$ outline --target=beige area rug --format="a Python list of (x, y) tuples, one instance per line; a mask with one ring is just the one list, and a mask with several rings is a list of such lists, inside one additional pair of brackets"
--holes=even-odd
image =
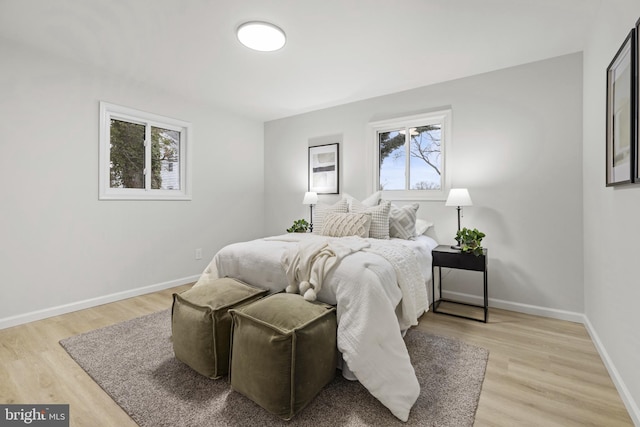
[(166, 310), (62, 340), (60, 343), (77, 363), (141, 426), (323, 426), (472, 426), (483, 381), (489, 351), (453, 339), (434, 336), (415, 330), (410, 330), (405, 339), (421, 388), (421, 393), (406, 423), (399, 421), (359, 383), (347, 381), (339, 375), (305, 408), (291, 421), (285, 422), (267, 412), (239, 393), (232, 391), (226, 379), (211, 380), (200, 375), (174, 358), (171, 340), (170, 311)]

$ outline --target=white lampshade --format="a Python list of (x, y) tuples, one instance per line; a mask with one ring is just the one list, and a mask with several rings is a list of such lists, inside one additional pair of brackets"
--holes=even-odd
[(277, 50), (283, 47), (286, 42), (286, 37), (284, 32), (278, 27), (272, 24), (265, 22), (254, 21), (247, 22), (239, 26), (237, 30), (237, 36), (239, 41), (244, 45), (254, 50), (267, 52)]
[(306, 192), (302, 203), (305, 205), (313, 205), (317, 203), (318, 201), (318, 196), (316, 192)]
[(465, 188), (459, 188), (457, 189), (451, 189), (445, 204), (447, 206), (472, 206), (472, 201), (469, 194), (468, 190)]

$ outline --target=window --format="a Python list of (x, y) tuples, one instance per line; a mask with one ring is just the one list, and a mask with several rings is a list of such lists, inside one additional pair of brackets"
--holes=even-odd
[(369, 123), (373, 140), (374, 162), (374, 188), (385, 192), (388, 199), (405, 200), (444, 200), (449, 186), (445, 158), (445, 152), (450, 140), (451, 110), (445, 110), (436, 112), (401, 118)]
[(189, 157), (191, 149), (191, 125), (185, 122), (103, 102), (100, 102), (100, 199), (117, 199), (190, 200), (190, 170)]

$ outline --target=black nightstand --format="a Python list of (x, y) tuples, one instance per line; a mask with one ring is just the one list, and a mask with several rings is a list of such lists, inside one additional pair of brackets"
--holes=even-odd
[[(476, 256), (472, 254), (463, 253), (459, 250), (446, 245), (438, 245), (432, 252), (433, 259), (432, 268), (432, 280), (433, 312), (480, 321), (486, 323), (488, 316), (488, 293), (487, 270), (487, 249), (484, 249), (482, 255)], [(442, 276), (441, 267), (468, 270), (483, 272), (484, 286), (483, 285), (484, 305), (469, 304), (450, 300), (442, 298)], [(484, 319), (480, 319), (476, 318), (437, 310), (441, 302), (446, 302), (474, 307), (483, 308), (484, 312)], [(438, 267), (438, 285), (439, 291), (438, 295), (440, 298), (436, 300), (435, 285), (435, 268)]]

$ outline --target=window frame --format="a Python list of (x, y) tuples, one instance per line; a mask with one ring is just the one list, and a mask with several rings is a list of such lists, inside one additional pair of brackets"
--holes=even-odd
[[(450, 151), (452, 138), (451, 125), (452, 109), (444, 109), (431, 112), (371, 122), (368, 123), (370, 146), (373, 160), (372, 165), (372, 175), (373, 191), (382, 191), (383, 197), (389, 200), (431, 200), (438, 201), (446, 199), (450, 186), (448, 159), (448, 152)], [(397, 130), (403, 128), (423, 126), (431, 124), (441, 124), (441, 186), (440, 190), (380, 190), (380, 172), (379, 159), (380, 155), (379, 138), (379, 133)], [(407, 162), (411, 161), (407, 157)]]
[[(191, 200), (191, 178), (192, 138), (192, 125), (188, 122), (101, 101), (100, 106), (100, 131), (99, 178), (99, 200)], [(112, 119), (145, 125), (145, 140), (149, 143), (145, 143), (145, 188), (110, 188), (110, 169), (110, 125)], [(151, 189), (151, 155), (150, 131), (151, 127), (158, 127), (164, 129), (180, 132), (179, 162), (180, 172), (180, 189), (175, 190)]]

